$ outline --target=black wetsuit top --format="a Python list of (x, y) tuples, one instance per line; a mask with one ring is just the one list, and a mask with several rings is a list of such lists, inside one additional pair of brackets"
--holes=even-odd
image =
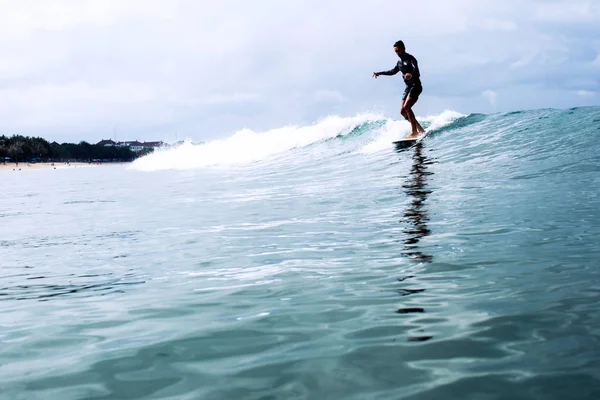
[[(407, 86), (421, 85), (420, 77), (420, 73), (417, 61), (415, 57), (408, 53), (405, 52), (401, 55), (399, 55), (400, 59), (397, 64), (394, 68), (388, 71), (384, 71), (379, 73), (381, 75), (394, 75), (401, 71), (405, 82)], [(411, 72), (412, 76), (410, 80), (405, 79), (403, 75)]]

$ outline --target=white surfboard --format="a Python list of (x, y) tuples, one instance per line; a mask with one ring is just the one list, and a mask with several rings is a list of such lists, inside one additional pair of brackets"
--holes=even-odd
[(424, 133), (419, 136), (415, 138), (406, 139), (402, 139), (398, 141), (394, 141), (393, 143), (396, 147), (398, 149), (408, 148), (413, 146), (415, 145), (426, 137), (430, 131), (428, 128)]

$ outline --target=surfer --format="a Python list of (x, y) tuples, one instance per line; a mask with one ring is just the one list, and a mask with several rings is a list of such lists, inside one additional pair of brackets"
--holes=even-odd
[(401, 108), (400, 112), (403, 117), (410, 122), (412, 132), (405, 138), (409, 139), (418, 137), (418, 135), (425, 132), (417, 120), (412, 110), (412, 106), (416, 103), (422, 91), (422, 85), (420, 79), (420, 73), (417, 61), (415, 57), (405, 51), (405, 44), (400, 40), (395, 43), (393, 48), (399, 59), (395, 67), (388, 71), (374, 72), (372, 76), (376, 78), (380, 75), (394, 75), (401, 71), (406, 87), (402, 99)]

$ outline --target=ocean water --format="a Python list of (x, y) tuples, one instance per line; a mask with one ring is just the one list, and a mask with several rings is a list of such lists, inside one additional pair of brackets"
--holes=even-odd
[(288, 126), (266, 132), (241, 131), (222, 140), (167, 149), (125, 165), (0, 172), (0, 398), (5, 399), (525, 399), (600, 399), (600, 107), (563, 110), (547, 109), (498, 114), (463, 115), (451, 111), (421, 119), (433, 131), (419, 146), (397, 151), (391, 143), (408, 133), (408, 123), (371, 114), (326, 118), (310, 126)]

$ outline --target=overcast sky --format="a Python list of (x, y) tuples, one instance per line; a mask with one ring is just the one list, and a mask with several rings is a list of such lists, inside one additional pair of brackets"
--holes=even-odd
[(447, 109), (463, 113), (512, 111), (525, 108), (566, 107), (600, 104), (600, 1), (596, 0), (424, 0), (418, 1), (378, 0), (236, 0), (203, 1), (187, 0), (0, 0), (0, 134), (22, 133), (59, 141), (95, 141), (116, 135), (119, 140), (171, 140), (175, 137), (205, 140), (226, 136), (243, 127), (258, 131), (290, 124), (303, 125), (330, 114), (349, 116), (376, 110), (396, 119), (404, 85), (400, 76), (372, 78), (372, 72), (391, 69), (397, 60), (391, 45), (400, 38), (420, 63), (424, 91), (414, 110), (418, 116), (437, 114)]

